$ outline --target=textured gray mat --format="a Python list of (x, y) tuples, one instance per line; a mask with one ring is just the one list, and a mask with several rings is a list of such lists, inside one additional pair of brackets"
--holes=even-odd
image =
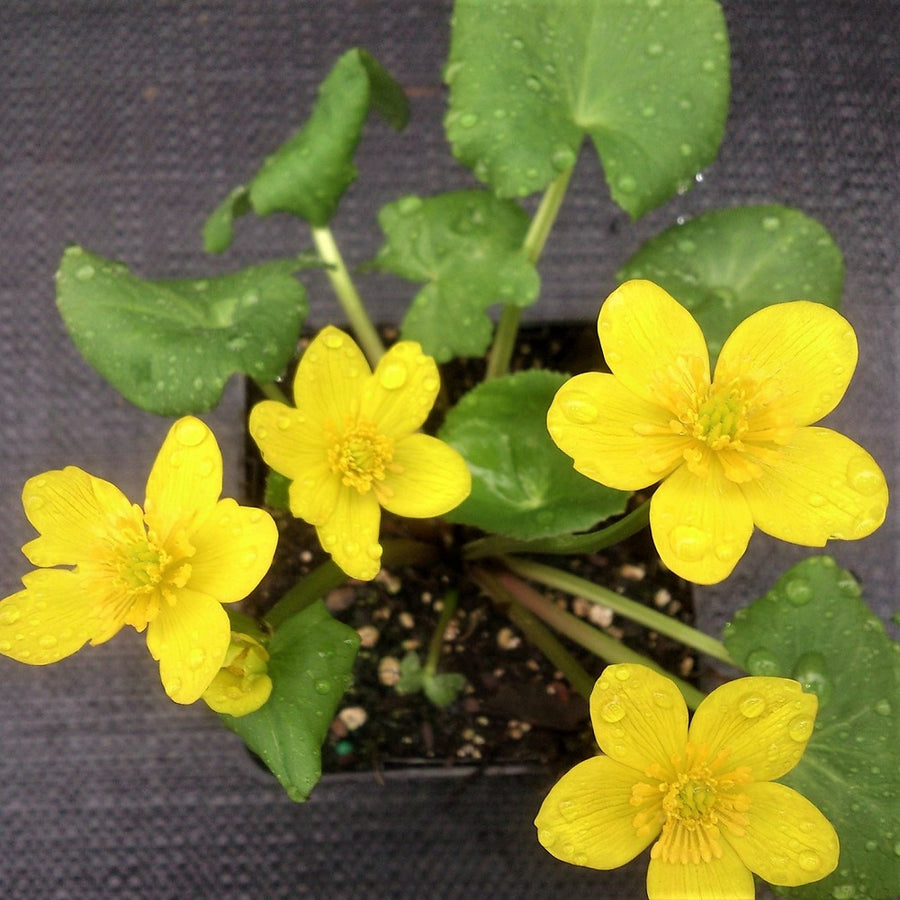
[[(224, 261), (204, 258), (197, 233), (205, 215), (300, 120), (337, 53), (357, 43), (370, 48), (411, 92), (413, 118), (401, 137), (376, 121), (368, 126), (359, 161), (362, 174), (334, 228), (349, 260), (364, 261), (378, 244), (373, 211), (395, 196), (398, 172), (405, 192), (431, 192), (472, 183), (450, 159), (438, 128), (444, 106), (438, 70), (446, 48), (449, 2), (320, 3), (307, 0), (110, 3), (105, 0), (7, 0), (0, 9), (0, 387), (5, 399), (0, 411), (0, 595), (14, 591), (26, 565), (17, 548), (31, 536), (18, 502), (22, 481), (40, 470), (72, 463), (114, 480), (137, 499), (166, 422), (131, 409), (82, 364), (54, 314), (52, 276), (65, 243), (78, 241), (95, 252), (123, 259), (145, 276), (185, 276), (234, 267), (270, 255), (292, 254), (307, 241), (302, 228), (283, 219), (239, 223), (236, 246)], [(530, 823), (548, 781), (541, 775), (391, 779), (382, 787), (371, 778), (329, 781), (303, 808), (292, 805), (203, 708), (176, 709), (161, 695), (152, 661), (133, 632), (51, 668), (36, 671), (0, 658), (0, 893), (6, 897), (407, 898), (428, 892), (441, 897), (586, 898), (641, 896), (643, 863), (606, 878), (560, 865), (537, 846)], [(723, 150), (698, 187), (634, 225), (607, 200), (597, 161), (585, 154), (542, 265), (546, 293), (536, 316), (593, 318), (617, 266), (646, 237), (685, 215), (728, 204), (783, 201), (821, 219), (842, 246), (848, 263), (844, 309), (860, 336), (861, 362), (849, 395), (831, 421), (873, 451), (897, 485), (897, 145), (898, 83), (894, 1), (729, 0), (726, 5), (734, 60), (732, 113)], [(768, 586), (779, 571), (806, 552), (756, 538), (734, 581), (701, 594), (701, 614), (711, 629)], [(896, 508), (875, 538), (828, 549), (863, 580), (869, 598), (884, 618), (896, 607), (898, 516)], [(240, 390), (235, 386), (210, 420), (224, 445), (233, 491), (238, 486)], [(411, 286), (383, 278), (362, 281), (377, 318), (394, 319)], [(325, 290), (313, 297), (313, 322), (323, 324), (331, 310)]]

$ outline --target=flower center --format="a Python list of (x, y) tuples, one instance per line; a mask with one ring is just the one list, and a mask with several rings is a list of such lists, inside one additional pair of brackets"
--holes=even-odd
[(345, 430), (341, 436), (335, 435), (328, 456), (330, 466), (333, 472), (340, 475), (344, 485), (354, 487), (361, 493), (365, 493), (372, 489), (373, 483), (382, 481), (393, 458), (394, 447), (392, 439), (379, 433), (372, 423), (361, 421)]
[[(728, 771), (726, 767), (728, 753), (724, 752), (709, 762), (705, 748), (697, 748), (689, 744), (684, 756), (673, 760), (676, 777), (657, 781), (656, 794), (662, 796), (660, 815), (662, 820), (661, 836), (651, 851), (651, 856), (675, 864), (698, 864), (722, 857), (721, 842), (723, 830), (742, 835), (747, 822), (746, 812), (750, 804), (749, 798), (738, 788), (751, 780), (750, 770), (744, 767)], [(632, 805), (646, 805), (653, 787), (642, 783), (634, 787)], [(655, 780), (660, 776), (661, 770), (646, 773)], [(643, 826), (647, 817), (646, 811), (639, 817)]]
[(734, 383), (722, 387), (712, 384), (704, 396), (697, 396), (694, 407), (685, 411), (680, 418), (688, 433), (698, 440), (705, 442), (713, 450), (720, 450), (731, 447), (738, 450), (745, 449), (742, 440), (748, 430), (746, 402), (742, 391), (738, 385)]

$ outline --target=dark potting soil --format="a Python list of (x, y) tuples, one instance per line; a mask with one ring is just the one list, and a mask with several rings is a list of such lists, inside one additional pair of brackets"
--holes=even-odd
[[(322, 598), (334, 616), (357, 630), (361, 639), (352, 685), (343, 698), (323, 749), (323, 771), (377, 771), (395, 766), (536, 763), (562, 768), (596, 753), (586, 702), (541, 651), (534, 647), (499, 607), (468, 578), (452, 549), (480, 535), (477, 531), (444, 523), (400, 520), (384, 515), (381, 536), (413, 537), (443, 545), (447, 562), (425, 568), (385, 568), (372, 583), (347, 582)], [(595, 554), (578, 557), (548, 557), (543, 560), (691, 624), (693, 617), (691, 587), (662, 566), (646, 529), (623, 543)], [(512, 369), (544, 368), (573, 373), (602, 368), (595, 331), (587, 323), (542, 326), (525, 331)], [(690, 650), (584, 599), (540, 587), (552, 601), (689, 681), (694, 674), (695, 658)], [(275, 511), (280, 533), (278, 564), (251, 598), (247, 612), (259, 614), (272, 606), (303, 575), (328, 558), (319, 546), (312, 528), (283, 511)], [(421, 692), (402, 694), (396, 689), (402, 659), (413, 651), (423, 664), (447, 592), (458, 589), (458, 606), (444, 634), (438, 672), (462, 674), (466, 685), (451, 704), (439, 709)], [(482, 379), (483, 360), (466, 360), (441, 367), (444, 395), (451, 404)], [(259, 504), (264, 492), (265, 468), (253, 443), (247, 439), (248, 497)], [(561, 641), (592, 677), (598, 676), (607, 663), (566, 640)]]

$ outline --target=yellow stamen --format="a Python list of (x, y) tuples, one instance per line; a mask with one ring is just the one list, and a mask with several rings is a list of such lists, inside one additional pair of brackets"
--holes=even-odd
[(373, 423), (359, 421), (347, 427), (343, 433), (330, 435), (329, 439), (332, 445), (328, 455), (329, 463), (333, 472), (340, 475), (344, 485), (355, 487), (361, 494), (366, 493), (373, 488), (373, 482), (383, 481), (393, 458), (394, 446), (391, 438), (379, 433)]

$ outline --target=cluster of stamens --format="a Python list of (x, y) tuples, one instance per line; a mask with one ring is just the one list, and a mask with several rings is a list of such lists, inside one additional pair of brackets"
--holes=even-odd
[(329, 465), (334, 473), (339, 474), (344, 485), (354, 487), (361, 493), (365, 493), (372, 489), (374, 483), (383, 481), (393, 459), (394, 446), (391, 438), (379, 433), (374, 424), (363, 421), (359, 421), (347, 427), (340, 436), (336, 433), (329, 436), (330, 448), (328, 454)]

